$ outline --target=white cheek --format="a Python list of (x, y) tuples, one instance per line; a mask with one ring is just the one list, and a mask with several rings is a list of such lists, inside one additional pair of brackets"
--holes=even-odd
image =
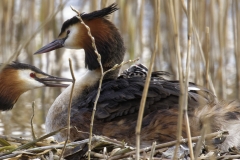
[(201, 89), (200, 88), (194, 87), (190, 86), (192, 87), (188, 87), (188, 91), (192, 91), (190, 90), (194, 91), (193, 90), (197, 91)]
[(65, 48), (74, 49), (81, 49), (80, 45), (79, 47), (78, 44), (76, 42), (77, 38), (81, 38), (79, 37), (77, 37), (75, 36), (79, 34), (76, 32), (79, 32), (77, 27), (75, 26), (73, 26), (69, 28), (70, 32), (68, 35), (68, 38), (65, 40), (64, 45)]
[(17, 73), (19, 73), (19, 79), (25, 82), (24, 84), (24, 88), (28, 89), (32, 89), (42, 87), (46, 86), (45, 85), (41, 83), (30, 77), (30, 73), (32, 73), (32, 71), (28, 70), (21, 70)]

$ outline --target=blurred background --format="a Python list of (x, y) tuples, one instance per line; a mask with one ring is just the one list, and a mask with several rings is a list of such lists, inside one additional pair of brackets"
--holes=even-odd
[[(40, 0), (0, 0), (0, 62), (7, 62), (12, 55), (17, 54), (13, 59), (22, 62), (31, 64), (50, 74), (63, 77), (71, 78), (68, 61), (69, 57), (73, 61), (75, 77), (80, 76), (85, 72), (84, 65), (84, 50), (73, 50), (61, 49), (45, 54), (32, 56), (34, 52), (57, 37), (60, 31), (62, 23), (66, 20), (76, 15), (70, 8), (70, 5), (81, 12), (89, 12), (100, 9), (114, 2), (118, 4), (120, 10), (113, 13), (110, 19), (119, 29), (124, 39), (127, 51), (126, 50), (125, 60), (134, 59), (140, 56), (140, 61), (136, 63), (142, 63), (148, 67), (151, 55), (154, 51), (156, 16), (160, 19), (160, 28), (159, 36), (160, 40), (155, 61), (154, 70), (161, 70), (170, 72), (172, 74), (170, 79), (178, 79), (178, 64), (175, 44), (174, 41), (175, 36), (179, 36), (179, 45), (182, 61), (182, 66), (185, 70), (186, 62), (188, 33), (188, 29), (187, 25), (188, 21), (184, 7), (187, 7), (187, 1), (160, 0), (160, 15), (156, 15), (156, 10), (154, 0), (136, 0), (132, 1), (126, 0), (117, 1), (113, 0)], [(227, 100), (239, 99), (240, 77), (240, 46), (238, 43), (240, 36), (240, 1), (236, 0), (231, 0), (227, 1), (223, 0), (193, 0), (193, 28), (191, 58), (191, 66), (190, 81), (208, 87), (209, 82), (206, 75), (209, 74), (213, 82), (216, 93), (219, 99), (229, 99)], [(35, 131), (38, 136), (44, 134), (44, 123), (47, 111), (57, 96), (61, 93), (62, 89), (54, 88), (45, 88), (27, 92), (22, 95), (19, 99), (13, 110), (0, 113), (0, 134), (11, 135), (25, 137), (30, 137), (30, 119), (32, 115), (32, 102), (35, 101), (35, 110), (34, 125)], [(131, 64), (123, 66), (122, 70), (128, 68)], [(176, 19), (176, 26), (173, 20), (174, 15)], [(175, 26), (178, 30), (177, 34), (174, 30)], [(210, 68), (208, 72), (206, 68)]]

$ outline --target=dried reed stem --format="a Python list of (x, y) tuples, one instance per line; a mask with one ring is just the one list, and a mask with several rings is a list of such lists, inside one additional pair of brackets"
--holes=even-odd
[[(144, 9), (145, 0), (141, 0), (140, 5), (140, 10), (138, 23), (139, 27), (138, 32), (139, 30), (139, 36), (138, 40), (139, 40), (140, 53), (143, 53), (143, 48), (144, 44), (143, 39), (143, 23)], [(141, 59), (143, 59), (142, 57)]]
[[(7, 142), (11, 142), (15, 143), (24, 144), (31, 142), (32, 140), (20, 138), (13, 137), (2, 135), (0, 135), (0, 144), (3, 146), (12, 145), (10, 144), (11, 143), (5, 144), (1, 141), (4, 140)], [(46, 146), (46, 143), (38, 142), (36, 142), (35, 145), (39, 147), (44, 146)]]
[(160, 20), (160, 2), (159, 0), (155, 0), (156, 6), (157, 15), (155, 21), (157, 22), (156, 31), (155, 30), (156, 35), (155, 40), (154, 51), (151, 57), (151, 59), (148, 72), (150, 73), (148, 74), (147, 75), (146, 80), (144, 85), (144, 89), (142, 94), (142, 98), (140, 104), (140, 105), (137, 122), (136, 131), (136, 159), (139, 160), (140, 156), (139, 154), (140, 148), (140, 138), (143, 115), (146, 101), (146, 99), (148, 92), (149, 85), (151, 78), (151, 73), (153, 68), (154, 60), (155, 62), (156, 53), (158, 49), (159, 34)]
[(33, 120), (35, 112), (35, 101), (33, 101), (32, 104), (32, 116), (30, 121), (31, 127), (31, 131), (33, 140), (36, 140), (36, 138), (33, 125)]
[(45, 135), (41, 137), (26, 144), (22, 145), (19, 147), (15, 149), (11, 150), (10, 151), (3, 154), (0, 154), (0, 159), (4, 159), (2, 157), (6, 155), (10, 154), (15, 151), (22, 149), (26, 149), (31, 147), (36, 143), (45, 139), (56, 134), (57, 133), (58, 133), (66, 129), (67, 128), (62, 128), (60, 129)]
[[(33, 152), (40, 152), (52, 149), (60, 149), (64, 147), (64, 144), (59, 145), (59, 144), (57, 145), (53, 145), (41, 147), (33, 148), (22, 151), (14, 151), (14, 153), (10, 154), (8, 154), (0, 155), (0, 159), (4, 159), (14, 157), (20, 154), (28, 152), (30, 153)], [(85, 140), (76, 142), (68, 143), (67, 146), (74, 146), (86, 143), (88, 142), (88, 139)], [(49, 133), (48, 136), (49, 137), (63, 130), (64, 129), (60, 129), (60, 130)], [(46, 134), (45, 136), (47, 136)], [(50, 134), (52, 135), (49, 135)]]
[(69, 65), (72, 78), (73, 82), (72, 80), (72, 86), (70, 96), (70, 98), (68, 106), (68, 112), (67, 127), (67, 137), (65, 141), (64, 146), (62, 150), (61, 154), (59, 158), (59, 160), (61, 160), (61, 156), (62, 157), (66, 147), (66, 145), (69, 139), (70, 133), (70, 127), (71, 123), (70, 125), (71, 119), (70, 120), (71, 116), (71, 109), (72, 99), (75, 83), (76, 79), (75, 78), (73, 69), (72, 64), (72, 62), (70, 58), (69, 59)]
[(195, 150), (194, 155), (195, 153), (195, 158), (193, 159), (197, 159), (197, 158), (201, 151), (202, 145), (206, 132), (207, 128), (206, 124), (204, 124), (201, 130), (201, 135), (199, 136), (201, 136), (197, 142), (195, 146)]
[(220, 91), (221, 97), (222, 99), (226, 99), (226, 88), (227, 90), (226, 81), (226, 69), (225, 71), (226, 65), (226, 55), (224, 49), (225, 51), (226, 43), (226, 29), (225, 25), (227, 22), (227, 17), (229, 16), (225, 16), (228, 14), (229, 2), (228, 4), (229, 1), (219, 1), (219, 6), (218, 19), (219, 17), (218, 24), (218, 33), (219, 39), (218, 37), (219, 43), (220, 54), (219, 58), (220, 64), (219, 68), (220, 72), (219, 72), (221, 77), (220, 78), (220, 84), (219, 82), (221, 93)]
[(155, 153), (156, 146), (156, 142), (157, 141), (153, 142), (150, 154), (150, 156), (149, 160), (152, 160)]
[[(205, 59), (201, 43), (198, 33), (194, 24), (192, 24), (193, 29), (194, 33), (194, 34), (196, 37), (198, 46), (200, 51), (200, 55), (201, 55), (204, 65), (206, 66), (206, 59)], [(209, 73), (208, 75), (205, 75), (208, 77), (210, 90), (212, 91), (214, 95), (217, 95), (213, 84), (212, 79)], [(181, 3), (184, 11), (186, 15), (188, 15), (186, 7), (184, 4), (184, 2), (185, 1), (181, 0)], [(215, 100), (218, 101), (217, 97), (215, 97)]]
[(26, 139), (13, 137), (4, 135), (0, 135), (0, 139), (4, 139), (4, 140), (16, 143), (21, 143), (22, 144), (30, 142), (32, 140)]
[(189, 80), (190, 70), (191, 54), (192, 36), (192, 0), (188, 0), (188, 44), (187, 57), (186, 72), (184, 84), (184, 114), (186, 126), (186, 131), (188, 139), (189, 139), (188, 144), (191, 159), (194, 159), (193, 148), (192, 146), (191, 135), (190, 127), (188, 115), (188, 92)]
[[(54, 149), (60, 149), (64, 147), (64, 144), (59, 144), (55, 145), (45, 146), (42, 147), (32, 148), (25, 151), (32, 152), (40, 152), (45, 150)], [(89, 139), (85, 139), (85, 140), (73, 142), (67, 144), (66, 146), (75, 146), (80, 145), (86, 143), (88, 143)]]
[(232, 23), (233, 28), (234, 46), (234, 54), (236, 61), (235, 59), (236, 67), (235, 65), (236, 71), (236, 91), (235, 89), (236, 94), (236, 98), (239, 99), (240, 99), (240, 45), (238, 45), (240, 34), (240, 17), (238, 12), (236, 12), (240, 9), (238, 8), (239, 4), (239, 1), (235, 0), (233, 1), (232, 2)]
[[(177, 16), (174, 16), (179, 14), (178, 13), (177, 10), (175, 14), (174, 14), (173, 3), (173, 2), (174, 1), (170, 0), (168, 4), (169, 4), (170, 13), (172, 18), (174, 31), (174, 43), (176, 50), (177, 57), (178, 63), (178, 68), (179, 78), (180, 88), (179, 105), (178, 119), (177, 134), (177, 141), (175, 150), (174, 155), (174, 159), (176, 159), (178, 150), (180, 143), (182, 132), (183, 114), (184, 104), (184, 96), (183, 91), (184, 83), (183, 85), (182, 65), (181, 67), (182, 62), (180, 53), (179, 40), (178, 22)], [(179, 5), (175, 4), (176, 6), (177, 8), (178, 6)], [(179, 1), (175, 1), (175, 3), (176, 3)]]
[(210, 41), (209, 36), (210, 38), (209, 33), (209, 27), (206, 27), (205, 34), (206, 32), (206, 43), (207, 41), (206, 46), (207, 44), (206, 49), (206, 54), (205, 52), (206, 58), (205, 56), (206, 60), (206, 78), (205, 76), (206, 80), (206, 87), (209, 88), (209, 82), (208, 75), (210, 75), (209, 72), (209, 45)]

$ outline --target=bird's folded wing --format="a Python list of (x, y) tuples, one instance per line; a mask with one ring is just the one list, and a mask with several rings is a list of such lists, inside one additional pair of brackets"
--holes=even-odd
[[(109, 81), (103, 83), (100, 96), (98, 102), (95, 116), (99, 119), (103, 119), (108, 121), (113, 119), (117, 117), (124, 116), (138, 112), (139, 108), (145, 81), (140, 78), (128, 78), (126, 79), (120, 79)], [(146, 113), (162, 109), (178, 108), (180, 92), (179, 81), (171, 81), (159, 79), (158, 81), (151, 81), (149, 87), (145, 108)], [(212, 96), (211, 92), (204, 88), (198, 86), (193, 83), (189, 83), (190, 88), (188, 98), (188, 108), (190, 111), (199, 106), (211, 102), (212, 100), (211, 98)], [(96, 96), (97, 92), (97, 88), (93, 88), (85, 97), (85, 99), (82, 99), (75, 104), (79, 109), (84, 108), (88, 108), (92, 109)]]

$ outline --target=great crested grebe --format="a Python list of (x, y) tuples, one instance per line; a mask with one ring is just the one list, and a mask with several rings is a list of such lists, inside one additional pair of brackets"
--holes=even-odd
[(39, 69), (34, 66), (27, 64), (16, 62), (12, 62), (11, 64), (7, 64), (0, 73), (0, 111), (3, 111), (12, 109), (14, 105), (17, 101), (20, 95), (25, 92), (33, 89), (47, 86), (50, 87), (66, 87), (69, 85), (60, 83), (58, 82), (69, 82), (73, 81), (71, 79), (56, 77), (45, 73)]
[[(135, 143), (135, 129), (139, 106), (145, 81), (144, 73), (148, 74), (146, 70), (141, 74), (132, 74), (127, 71), (118, 78), (119, 70), (112, 71), (104, 77), (101, 93), (97, 106), (93, 130), (93, 134), (106, 136), (127, 142), (134, 145)], [(73, 49), (85, 49), (85, 63), (88, 70), (84, 75), (78, 77), (75, 86), (73, 97), (71, 115), (71, 126), (77, 127), (78, 131), (74, 128), (71, 129), (70, 139), (71, 141), (88, 138), (87, 132), (89, 132), (90, 121), (100, 76), (100, 68), (89, 37), (85, 28), (77, 17), (73, 17), (63, 23), (59, 37), (54, 41), (38, 50), (35, 54), (45, 53), (63, 47)], [(179, 81), (171, 81), (163, 79), (160, 73), (155, 72), (155, 77), (151, 80), (147, 97), (142, 126), (141, 137), (141, 146), (149, 146), (154, 141), (161, 143), (176, 139), (177, 121), (179, 104), (178, 100), (180, 94)], [(188, 94), (188, 107), (191, 131), (193, 136), (199, 135), (204, 122), (208, 119), (213, 131), (222, 130), (227, 130), (231, 133), (219, 147), (225, 150), (233, 146), (240, 146), (240, 108), (238, 102), (222, 103), (215, 103), (211, 92), (204, 88), (196, 85), (193, 83), (189, 83)], [(95, 40), (98, 51), (101, 54), (103, 69), (106, 70), (122, 62), (125, 51), (122, 37), (115, 26), (107, 18), (107, 16), (118, 9), (115, 3), (106, 8), (86, 14), (80, 14), (83, 21), (88, 25)], [(52, 105), (48, 113), (46, 120), (46, 132), (54, 131), (67, 125), (67, 108), (69, 101), (69, 96), (71, 89), (71, 85), (60, 94)], [(55, 135), (56, 141), (62, 141), (66, 139), (66, 132), (62, 132)], [(183, 123), (182, 136), (186, 137), (185, 126)]]

